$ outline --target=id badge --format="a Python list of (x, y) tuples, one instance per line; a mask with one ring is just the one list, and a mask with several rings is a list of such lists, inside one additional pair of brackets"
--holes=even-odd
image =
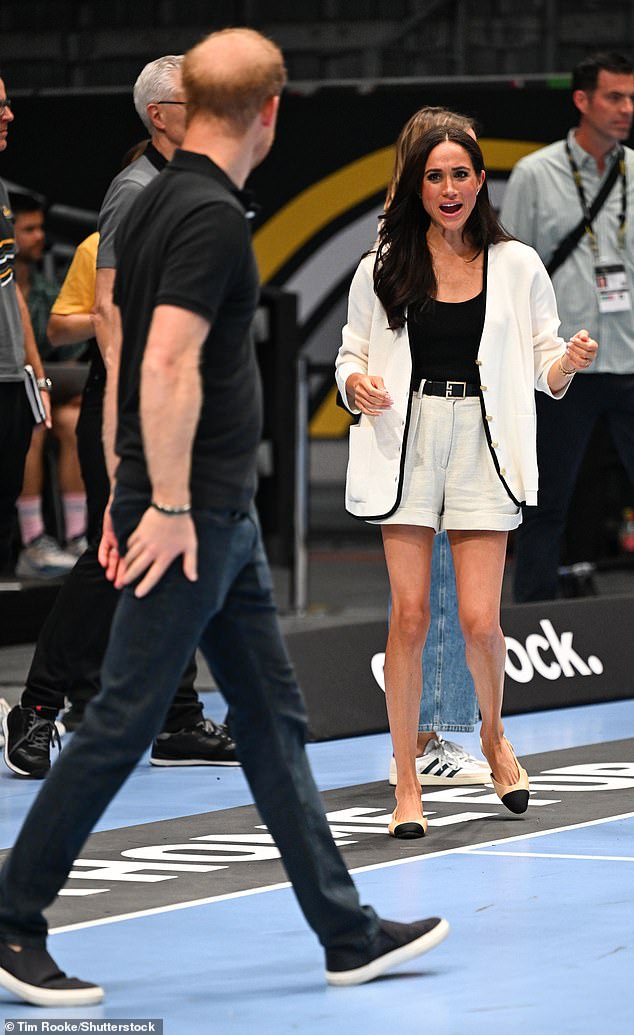
[(631, 299), (625, 268), (622, 264), (597, 264), (594, 269), (595, 280), (599, 301), (599, 312), (606, 313), (632, 310)]

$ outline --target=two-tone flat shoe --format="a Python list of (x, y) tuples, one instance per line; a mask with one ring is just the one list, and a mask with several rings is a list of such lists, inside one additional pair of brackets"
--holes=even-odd
[(509, 741), (504, 737), (506, 743), (517, 766), (519, 773), (519, 778), (513, 785), (506, 785), (499, 782), (495, 779), (492, 772), (490, 774), (494, 789), (497, 795), (508, 810), (515, 814), (523, 814), (528, 808), (530, 792), (528, 775), (525, 769), (519, 764), (513, 748)]
[(396, 809), (395, 809), (388, 827), (388, 833), (393, 837), (401, 839), (411, 839), (424, 837), (427, 831), (428, 821), (426, 817), (422, 816), (419, 818), (403, 821), (396, 822)]

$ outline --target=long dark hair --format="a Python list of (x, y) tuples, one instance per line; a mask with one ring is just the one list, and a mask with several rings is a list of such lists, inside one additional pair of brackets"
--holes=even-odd
[[(426, 236), (431, 220), (424, 208), (420, 195), (424, 172), (431, 151), (446, 140), (458, 144), (466, 151), (477, 176), (485, 169), (482, 153), (476, 141), (462, 130), (449, 126), (432, 129), (414, 142), (406, 158), (392, 199), (381, 221), (374, 270), (374, 289), (387, 314), (390, 329), (404, 327), (406, 307), (422, 308), (437, 294), (437, 284)], [(463, 237), (476, 248), (478, 254), (491, 244), (511, 239), (501, 226), (491, 205), (485, 181), (477, 196), (475, 205), (463, 230)]]

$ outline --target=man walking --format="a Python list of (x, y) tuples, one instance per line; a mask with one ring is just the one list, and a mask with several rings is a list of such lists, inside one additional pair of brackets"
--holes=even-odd
[(249, 331), (258, 296), (258, 280), (244, 208), (243, 183), (271, 148), (285, 71), (279, 48), (253, 30), (232, 29), (213, 34), (187, 54), (182, 75), (189, 111), (183, 149), (137, 200), (117, 236), (119, 262), (115, 290), (123, 331), (118, 397), (117, 484), (111, 515), (125, 566), (116, 583), (124, 586), (104, 665), (102, 694), (88, 706), (83, 725), (44, 783), (0, 877), (0, 983), (29, 1001), (48, 1006), (98, 1002), (102, 988), (61, 975), (46, 951), (46, 923), (42, 913), (62, 885), (85, 838), (154, 735), (180, 669), (199, 643), (228, 696), (241, 761), (260, 813), (276, 843), (304, 914), (326, 951), (326, 980), (339, 986), (365, 982), (437, 945), (448, 933), (447, 922), (436, 917), (409, 924), (382, 921), (370, 907), (361, 907), (356, 890), (333, 841), (305, 754), (306, 710), (279, 632), (270, 579), (253, 504), (261, 404), (255, 357)]
[(628, 475), (634, 487), (634, 318), (632, 296), (634, 285), (634, 150), (623, 146), (631, 131), (634, 108), (634, 70), (630, 61), (617, 53), (598, 53), (583, 60), (573, 71), (572, 99), (580, 114), (579, 125), (563, 139), (520, 160), (511, 173), (500, 214), (506, 229), (537, 250), (553, 278), (563, 337), (569, 337), (580, 323), (587, 326), (602, 346), (591, 373), (580, 372), (562, 403), (555, 403), (538, 392), (537, 407), (539, 486), (538, 507), (527, 508), (516, 536), (514, 592), (517, 602), (556, 598), (560, 549), (573, 490), (592, 430), (598, 418), (604, 417)]

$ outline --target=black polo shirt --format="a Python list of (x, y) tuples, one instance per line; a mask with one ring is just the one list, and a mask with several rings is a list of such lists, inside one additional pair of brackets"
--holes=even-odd
[(114, 297), (121, 310), (123, 334), (118, 403), (119, 411), (116, 450), (120, 460), (116, 478), (120, 485), (151, 492), (141, 435), (139, 409), (140, 370), (153, 310), (160, 304), (176, 305), (210, 320), (211, 328), (201, 353), (202, 409), (193, 447), (191, 482), (193, 507), (246, 509), (254, 496), (256, 481), (256, 451), (261, 431), (261, 389), (250, 328), (260, 292), (243, 195), (219, 167), (203, 155), (178, 150), (166, 169), (142, 191), (122, 223), (115, 239), (118, 262)]

